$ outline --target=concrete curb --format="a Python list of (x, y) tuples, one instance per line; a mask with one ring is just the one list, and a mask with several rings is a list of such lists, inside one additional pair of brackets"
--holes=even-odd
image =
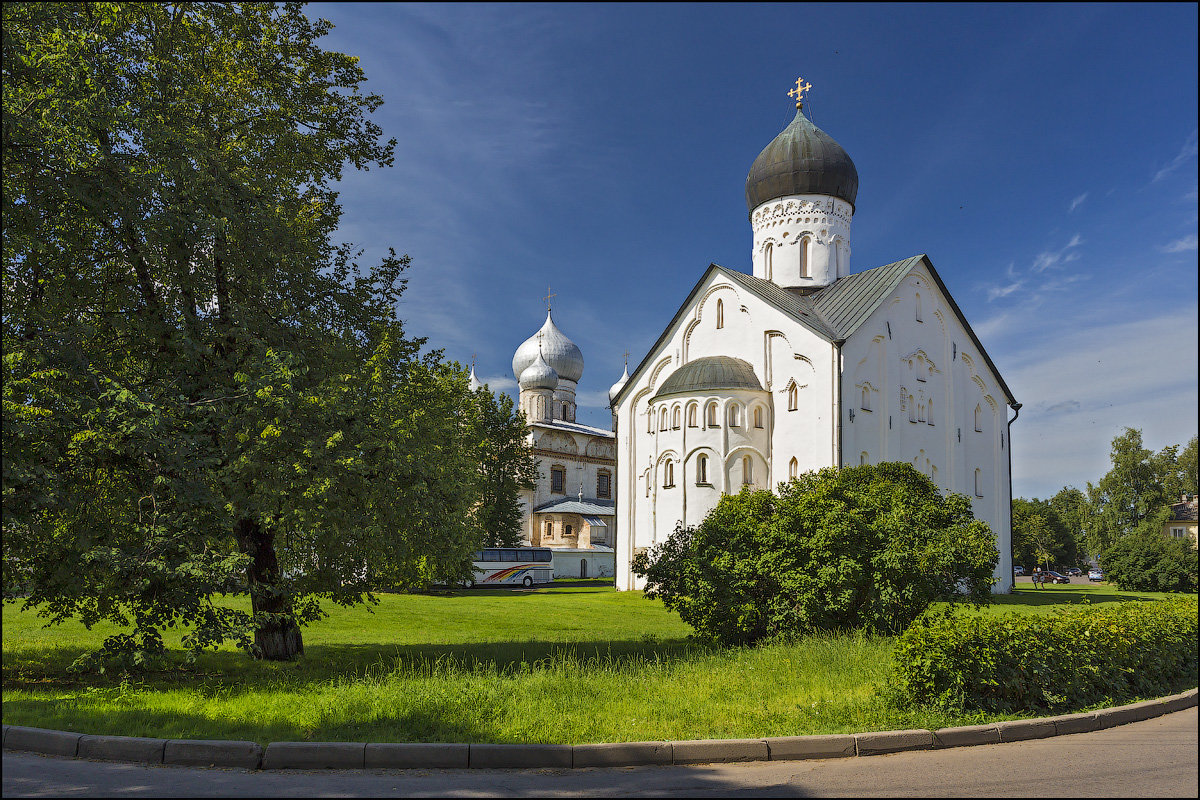
[(536, 744), (471, 744), (469, 748), (469, 768), (571, 768), (573, 764), (573, 745)]
[(910, 750), (931, 749), (933, 745), (933, 731), (921, 729), (911, 729), (909, 730), (874, 732), (855, 735), (857, 754), (861, 756), (881, 754)]
[(255, 742), (208, 740), (179, 740), (91, 735), (13, 725), (3, 725), (3, 749), (54, 755), (142, 763), (258, 769), (443, 769), (486, 768), (499, 769), (615, 767), (830, 758), (873, 755), (904, 751), (1001, 743), (1088, 732), (1135, 722), (1197, 706), (1197, 688), (1179, 694), (1093, 712), (953, 728), (771, 738), (565, 745), (537, 744), (272, 742), (264, 750)]
[(672, 742), (673, 764), (680, 765), (707, 763), (725, 763), (749, 761), (762, 761), (769, 760), (769, 750), (765, 739), (716, 739)]
[(854, 735), (846, 734), (767, 738), (765, 741), (768, 748), (769, 759), (773, 761), (850, 757), (856, 755), (857, 748)]
[(80, 738), (78, 748), (78, 757), (99, 760), (162, 764), (167, 739), (135, 737), (85, 735)]
[(263, 757), (263, 748), (255, 742), (243, 741), (199, 740), (167, 740), (164, 751), (163, 763), (168, 764), (192, 766), (213, 766), (241, 768), (255, 770), (260, 768)]

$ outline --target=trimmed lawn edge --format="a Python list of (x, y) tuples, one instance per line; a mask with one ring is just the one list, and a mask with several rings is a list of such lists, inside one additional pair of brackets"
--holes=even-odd
[(1088, 732), (1144, 720), (1197, 706), (1197, 688), (1174, 695), (1085, 713), (955, 728), (875, 732), (833, 736), (826, 735), (746, 739), (566, 745), (542, 744), (503, 745), (481, 744), (303, 742), (272, 742), (263, 750), (253, 742), (178, 740), (153, 740), (135, 737), (99, 736), (3, 724), (3, 749), (141, 763), (196, 764), (247, 769), (299, 769), (430, 768), (431, 758), (452, 768), (611, 767), (802, 759), (870, 755), (911, 750), (968, 746)]

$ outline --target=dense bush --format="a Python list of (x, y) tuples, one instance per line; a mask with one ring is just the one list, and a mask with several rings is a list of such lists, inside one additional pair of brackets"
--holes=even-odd
[(748, 643), (771, 637), (856, 628), (883, 633), (899, 632), (935, 599), (987, 602), (998, 554), (994, 535), (985, 523), (973, 519), (969, 499), (960, 495), (942, 495), (930, 480), (905, 463), (886, 463), (807, 473), (780, 487), (780, 493), (747, 490), (723, 498), (698, 527), (679, 527), (668, 540), (635, 557), (633, 570), (647, 579), (647, 597), (659, 597), (704, 639), (727, 644)]
[(1102, 561), (1106, 578), (1123, 590), (1133, 591), (1196, 592), (1197, 585), (1198, 556), (1189, 539), (1169, 539), (1163, 536), (1161, 523), (1141, 527), (1137, 530), (1118, 539), (1102, 553)]
[(948, 710), (974, 709), (1003, 712), (1061, 710), (1104, 700), (1123, 701), (1136, 697), (1161, 695), (1197, 685), (1197, 600), (1184, 596), (1161, 601), (1125, 602), (1110, 606), (1081, 606), (1053, 614), (987, 616), (943, 611), (922, 616), (900, 636), (893, 654), (892, 694), (901, 704), (933, 706)]

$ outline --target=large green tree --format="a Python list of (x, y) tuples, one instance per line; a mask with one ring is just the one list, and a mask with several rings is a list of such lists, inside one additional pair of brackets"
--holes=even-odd
[(519, 498), (520, 490), (534, 488), (538, 473), (537, 462), (527, 441), (524, 418), (507, 395), (492, 393), (484, 386), (476, 392), (480, 428), (483, 435), (479, 465), (481, 486), (480, 502), (476, 513), (484, 543), (489, 546), (510, 547), (517, 545), (523, 538), (521, 527), (523, 516)]
[(1087, 536), (1090, 553), (1101, 553), (1123, 536), (1135, 530), (1143, 521), (1174, 501), (1178, 503), (1178, 495), (1195, 481), (1195, 436), (1184, 450), (1182, 464), (1178, 445), (1169, 445), (1156, 453), (1144, 447), (1141, 430), (1126, 427), (1112, 442), (1110, 454), (1111, 468), (1096, 484), (1087, 483), (1089, 513), (1087, 523)]
[[(265, 658), (286, 658), (303, 651), (300, 625), (320, 615), (319, 599), (357, 603), (379, 586), (411, 586), (469, 576), (469, 552), (481, 545), (479, 460), (496, 431), (521, 420), (466, 390), (466, 376), (405, 334), (395, 312), (407, 256), (364, 267), (351, 247), (332, 241), (341, 213), (335, 188), (345, 166), (390, 165), (394, 146), (367, 117), (382, 100), (361, 90), (365, 77), (354, 57), (319, 47), (330, 24), (308, 19), (298, 4), (8, 3), (3, 8), (4, 595), (20, 592), (54, 619), (110, 620), (133, 628), (106, 643), (111, 650), (159, 650), (163, 626), (187, 623), (192, 648), (232, 639)], [(219, 597), (248, 585), (252, 612), (233, 611)]]

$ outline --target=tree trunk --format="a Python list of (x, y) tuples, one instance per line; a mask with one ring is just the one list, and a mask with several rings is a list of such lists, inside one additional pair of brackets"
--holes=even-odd
[(255, 632), (256, 656), (269, 660), (287, 660), (304, 653), (301, 632), (292, 615), (291, 598), (279, 590), (278, 583), (279, 571), (274, 545), (274, 534), (264, 529), (256, 520), (242, 519), (235, 524), (235, 533), (240, 549), (252, 559), (247, 571), (253, 612), (280, 615), (259, 624)]

